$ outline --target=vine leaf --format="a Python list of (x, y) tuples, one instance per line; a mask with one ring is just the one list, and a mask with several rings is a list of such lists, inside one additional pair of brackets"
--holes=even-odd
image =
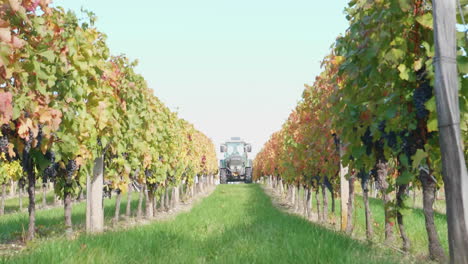
[(436, 118), (432, 118), (434, 119), (429, 120), (427, 126), (429, 132), (437, 131), (438, 129), (438, 122)]
[(404, 184), (408, 184), (409, 183), (413, 180), (414, 176), (413, 174), (408, 171), (405, 171), (397, 178), (396, 183), (400, 185)]
[(429, 28), (427, 29), (432, 29), (433, 27), (433, 17), (431, 13), (425, 13), (425, 14), (416, 18), (416, 21), (424, 27)]
[(0, 125), (6, 124), (11, 120), (13, 112), (12, 101), (12, 94), (9, 92), (0, 92)]
[(428, 157), (428, 155), (424, 150), (420, 149), (418, 149), (415, 154), (412, 158), (413, 159), (413, 163), (412, 165), (414, 169), (418, 168), (418, 167), (423, 159), (427, 157)]
[(15, 12), (16, 12), (20, 9), (20, 5), (21, 1), (19, 0), (9, 0), (9, 2), (11, 9)]
[(410, 0), (399, 0), (399, 4), (402, 11), (407, 12), (411, 9), (412, 5), (412, 1)]
[(403, 80), (409, 80), (409, 69), (405, 66), (407, 65), (401, 64), (398, 66), (398, 70), (400, 71), (399, 77)]

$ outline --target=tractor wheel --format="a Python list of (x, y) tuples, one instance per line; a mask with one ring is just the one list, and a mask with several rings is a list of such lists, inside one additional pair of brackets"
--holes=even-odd
[(246, 168), (246, 176), (245, 183), (252, 183), (252, 168)]
[(220, 169), (220, 184), (227, 184), (227, 180), (226, 169)]

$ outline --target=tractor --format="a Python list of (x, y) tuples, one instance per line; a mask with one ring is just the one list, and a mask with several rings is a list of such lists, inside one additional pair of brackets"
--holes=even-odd
[(250, 146), (252, 145), (245, 142), (238, 137), (233, 137), (220, 146), (220, 152), (224, 154), (224, 159), (220, 160), (220, 184), (226, 184), (229, 182), (242, 181), (246, 183), (252, 183), (252, 160), (248, 158), (247, 152), (251, 152), (252, 147)]

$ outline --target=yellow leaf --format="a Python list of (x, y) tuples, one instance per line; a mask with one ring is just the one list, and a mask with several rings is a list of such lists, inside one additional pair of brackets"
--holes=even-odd
[(428, 156), (428, 155), (424, 150), (420, 149), (418, 149), (416, 153), (412, 158), (413, 158), (413, 168), (416, 169), (420, 164), (422, 160)]
[(0, 28), (0, 41), (5, 42), (3, 43), (7, 43), (11, 42), (11, 33), (10, 28)]
[(11, 9), (15, 12), (17, 12), (20, 8), (20, 6), (21, 0), (9, 0), (9, 2)]
[(11, 143), (9, 143), (8, 148), (8, 152), (10, 157), (15, 157), (16, 155), (14, 151), (14, 145)]
[(423, 15), (416, 18), (416, 21), (424, 27), (431, 29), (433, 28), (433, 18), (432, 13), (427, 13)]
[(416, 60), (413, 65), (414, 70), (417, 71), (421, 69), (422, 67), (422, 59), (418, 59), (420, 60)]
[(18, 134), (20, 137), (21, 138), (25, 139), (29, 137), (29, 129), (32, 124), (32, 121), (29, 119), (20, 118), (19, 123), (18, 130)]
[(45, 123), (50, 122), (52, 118), (51, 113), (47, 110), (49, 109), (43, 108), (41, 110), (40, 109), (38, 113), (39, 115), (39, 119), (40, 123)]
[(429, 120), (427, 124), (428, 131), (430, 132), (437, 131), (438, 129), (438, 122), (436, 118), (432, 118), (434, 119)]

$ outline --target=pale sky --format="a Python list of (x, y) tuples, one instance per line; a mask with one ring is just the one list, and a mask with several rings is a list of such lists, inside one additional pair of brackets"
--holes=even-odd
[(331, 45), (339, 34), (344, 33), (347, 23), (343, 11), (349, 1), (341, 0), (315, 1), (307, 0), (235, 0), (165, 0), (55, 0), (54, 5), (73, 10), (79, 14), (82, 7), (95, 13), (98, 17), (97, 28), (108, 35), (108, 45), (114, 55), (124, 53), (130, 58), (140, 61), (136, 71), (143, 75), (154, 92), (168, 107), (193, 124), (213, 140), (218, 149), (220, 143), (232, 136), (239, 136), (252, 144), (254, 157), (273, 132), (278, 131), (301, 96), (305, 84), (311, 84), (320, 71), (320, 61), (329, 53)]

